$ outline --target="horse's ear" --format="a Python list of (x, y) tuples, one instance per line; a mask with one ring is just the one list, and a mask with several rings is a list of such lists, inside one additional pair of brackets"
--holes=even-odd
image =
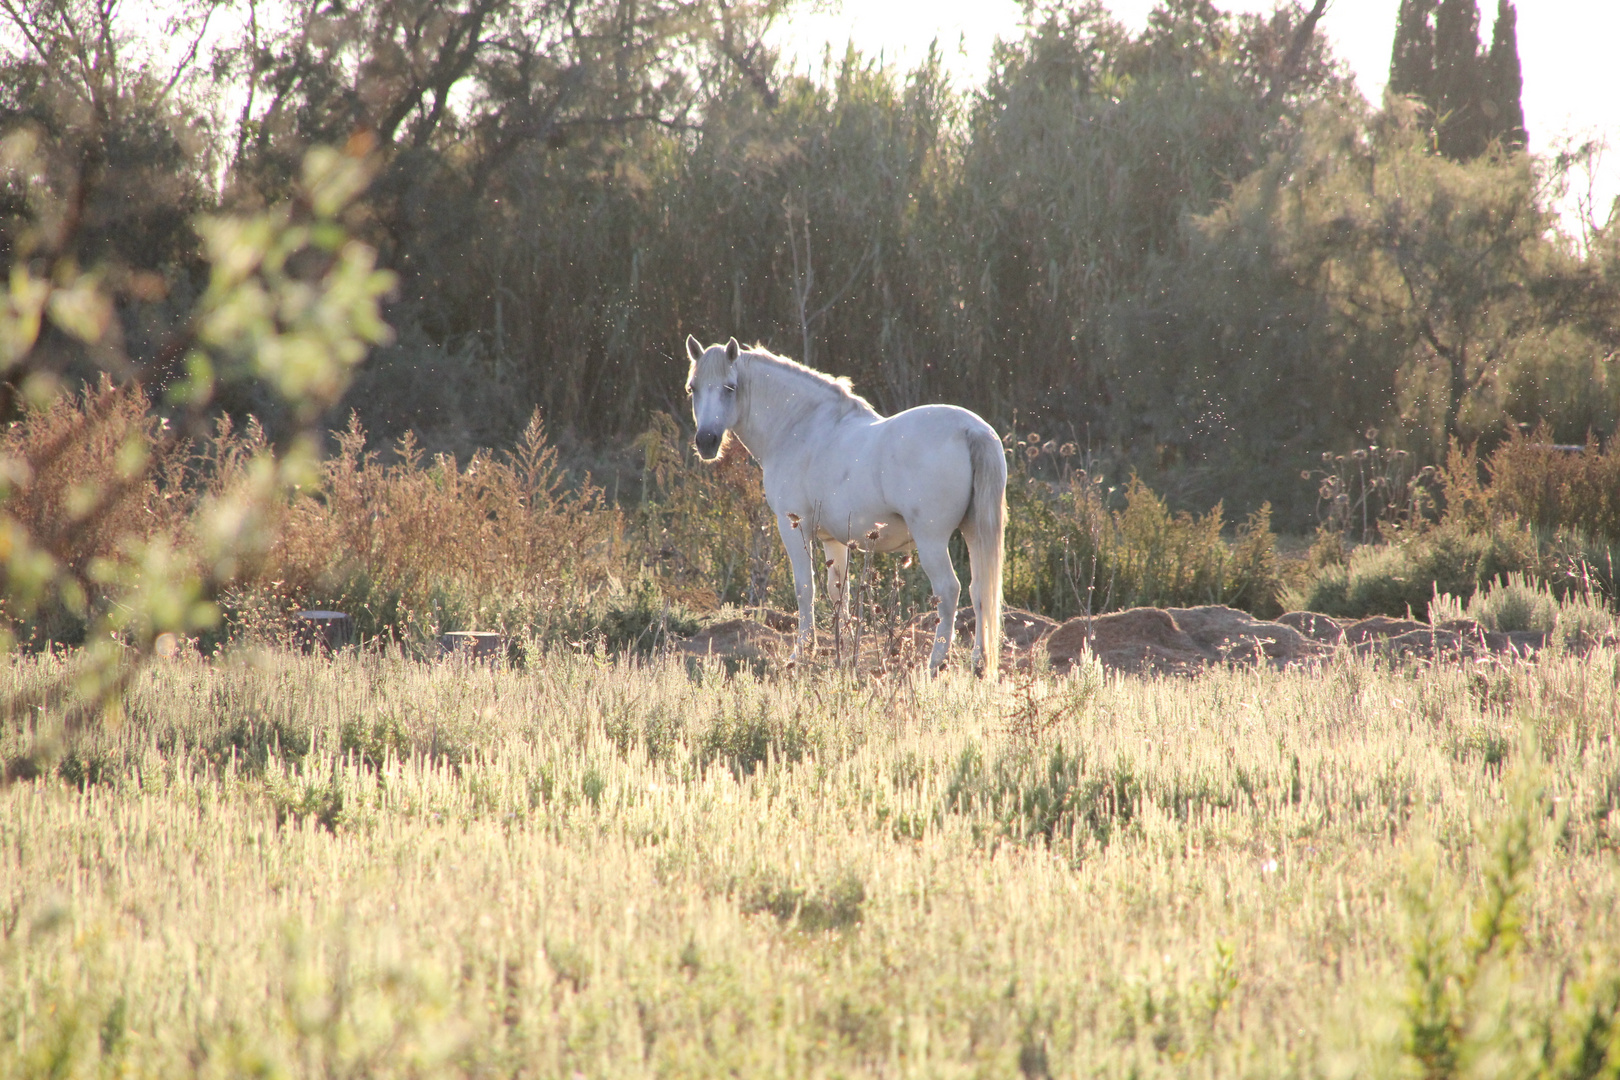
[(733, 337), (728, 340), (726, 347), (726, 353), (728, 362), (734, 362), (738, 356), (740, 347), (735, 337)]
[(695, 363), (701, 357), (703, 350), (701, 344), (690, 332), (686, 340), (686, 349), (690, 360)]

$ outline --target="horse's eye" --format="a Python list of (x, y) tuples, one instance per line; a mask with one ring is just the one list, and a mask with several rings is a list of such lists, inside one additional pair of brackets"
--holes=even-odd
[(734, 393), (737, 388), (735, 384), (725, 384), (724, 389), (726, 393)]

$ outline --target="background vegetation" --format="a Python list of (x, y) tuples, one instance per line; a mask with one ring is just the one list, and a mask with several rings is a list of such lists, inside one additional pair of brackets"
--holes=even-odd
[[(164, 632), (200, 641), (285, 631), (299, 606), (351, 611), (363, 636), (423, 647), (444, 629), (499, 629), (534, 641), (634, 640), (726, 605), (787, 605), (786, 573), (748, 461), (694, 473), (676, 418), (683, 334), (754, 336), (855, 380), (886, 409), (938, 398), (973, 405), (1006, 431), (1012, 471), (1008, 599), (1056, 618), (1141, 604), (1231, 603), (1265, 615), (1299, 605), (1343, 615), (1423, 613), (1437, 594), (1462, 602), (1514, 572), (1559, 596), (1614, 597), (1616, 417), (1617, 233), (1590, 215), (1570, 237), (1548, 208), (1582, 156), (1536, 161), (1523, 153), (1512, 4), (1499, 3), (1488, 51), (1472, 0), (1410, 0), (1401, 10), (1391, 77), (1407, 95), (1368, 110), (1314, 31), (1321, 5), (1233, 18), (1203, 0), (1171, 0), (1133, 35), (1095, 4), (1031, 7), (1024, 35), (1000, 45), (982, 87), (947, 85), (936, 56), (904, 74), (849, 52), (811, 77), (783, 74), (761, 35), (785, 3), (390, 2), (353, 11), (312, 1), (275, 8), (177, 5), (156, 25), (121, 21), (116, 7), (62, 3), (8, 7), (0, 109), (6, 167), (0, 245), (12, 269), (0, 406), (5, 432), (7, 625), (34, 644), (87, 642), (102, 652), (103, 691), (128, 676), (108, 641), (148, 651)], [(881, 558), (867, 570), (903, 615), (926, 602), (918, 572)], [(1279, 557), (1274, 530), (1318, 535), (1305, 559)]]
[[(379, 172), (347, 224), (398, 278), (385, 315), (395, 334), (362, 363), (323, 427), (342, 430), (352, 408), (380, 450), (410, 430), (428, 455), (514, 445), (536, 407), (567, 457), (637, 481), (629, 445), (659, 411), (678, 413), (683, 336), (754, 338), (855, 381), (884, 410), (941, 399), (971, 405), (1003, 430), (1031, 428), (1136, 469), (1177, 508), (1203, 514), (1220, 499), (1241, 519), (1269, 499), (1280, 528), (1309, 530), (1314, 488), (1296, 479), (1321, 451), (1349, 452), (1366, 437), (1439, 465), (1453, 436), (1488, 446), (1525, 424), (1564, 444), (1610, 437), (1620, 412), (1611, 356), (1620, 326), (1616, 234), (1603, 215), (1576, 222), (1551, 217), (1552, 196), (1579, 177), (1586, 149), (1539, 161), (1522, 152), (1511, 4), (1498, 4), (1490, 50), (1473, 0), (1414, 0), (1403, 7), (1396, 89), (1414, 94), (1369, 110), (1315, 31), (1316, 13), (1287, 2), (1272, 16), (1228, 16), (1206, 0), (1167, 0), (1140, 33), (1127, 33), (1099, 3), (1032, 5), (1024, 35), (1001, 44), (982, 85), (953, 89), (935, 59), (902, 73), (855, 53), (830, 57), (816, 76), (789, 75), (761, 38), (768, 21), (792, 14), (785, 0), (562, 3), (558, 0), (392, 0), (353, 11), (314, 0), (276, 7), (177, 4), (155, 20), (66, 1), (8, 9), (0, 124), (12, 147), (0, 236), (8, 264), (55, 247), (115, 290), (125, 376), (164, 355), (205, 283), (206, 259), (190, 224), (199, 212), (248, 212), (292, 193), (307, 149), (365, 136)], [(278, 441), (293, 423), (279, 397), (252, 381), (221, 386), (212, 403), (243, 424), (251, 412)], [(82, 377), (105, 365), (92, 348), (50, 339), (4, 377), (13, 399), (30, 364)], [(147, 371), (148, 394), (161, 404), (164, 374)], [(154, 54), (154, 31), (179, 44)]]

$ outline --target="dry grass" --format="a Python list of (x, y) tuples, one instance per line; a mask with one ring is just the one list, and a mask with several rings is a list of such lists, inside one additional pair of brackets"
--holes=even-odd
[(392, 464), (365, 450), (365, 435), (356, 422), (337, 435), (337, 453), (327, 461), (322, 484), (292, 500), (280, 538), (260, 579), (246, 584), (262, 590), (274, 583), (303, 604), (334, 607), (354, 614), (364, 635), (427, 639), (446, 629), (478, 629), (552, 636), (557, 623), (585, 604), (625, 564), (624, 519), (587, 477), (570, 488), (536, 413), (516, 446), (504, 455), (480, 450), (463, 466), (445, 454), (427, 462), (411, 436), (401, 440)]
[(1620, 543), (1620, 447), (1612, 440), (1605, 453), (1594, 436), (1577, 453), (1555, 447), (1545, 427), (1528, 438), (1513, 430), (1510, 438), (1493, 452), (1485, 465), (1490, 474), (1490, 508), (1498, 513), (1517, 516), (1546, 529), (1577, 528), (1611, 543)]
[[(155, 667), (141, 676), (122, 729), (81, 737), (51, 772), (0, 790), (0, 1075), (416, 1075), (1271, 1076), (1527, 1074), (1544, 1044), (1571, 1054), (1578, 1024), (1601, 1014), (1620, 935), (1620, 655), (1602, 652), (1529, 666), (1390, 671), (1347, 659), (1312, 675), (1228, 670), (1196, 680), (1084, 680), (989, 688), (965, 676), (856, 684), (833, 674), (762, 680), (679, 664), (636, 666), (555, 653), (520, 671), (429, 665), (372, 656), (323, 661), (270, 653)], [(1, 675), (10, 701), (57, 674), (50, 657), (13, 660)], [(27, 755), (34, 718), (11, 717), (0, 739), (7, 761)], [(1521, 730), (1539, 741), (1537, 774), (1519, 747)], [(1015, 723), (1027, 709), (1051, 708), (1053, 725)]]

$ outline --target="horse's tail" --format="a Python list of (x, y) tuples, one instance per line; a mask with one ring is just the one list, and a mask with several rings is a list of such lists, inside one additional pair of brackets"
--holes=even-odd
[(975, 552), (974, 585), (980, 585), (978, 578), (982, 575), (982, 610), (975, 613), (982, 622), (985, 674), (994, 680), (1000, 663), (1002, 627), (1002, 585), (1004, 554), (1004, 535), (1007, 512), (1006, 497), (1007, 465), (1003, 444), (986, 424), (971, 431), (968, 436), (972, 478), (971, 498), (968, 514), (979, 550)]

